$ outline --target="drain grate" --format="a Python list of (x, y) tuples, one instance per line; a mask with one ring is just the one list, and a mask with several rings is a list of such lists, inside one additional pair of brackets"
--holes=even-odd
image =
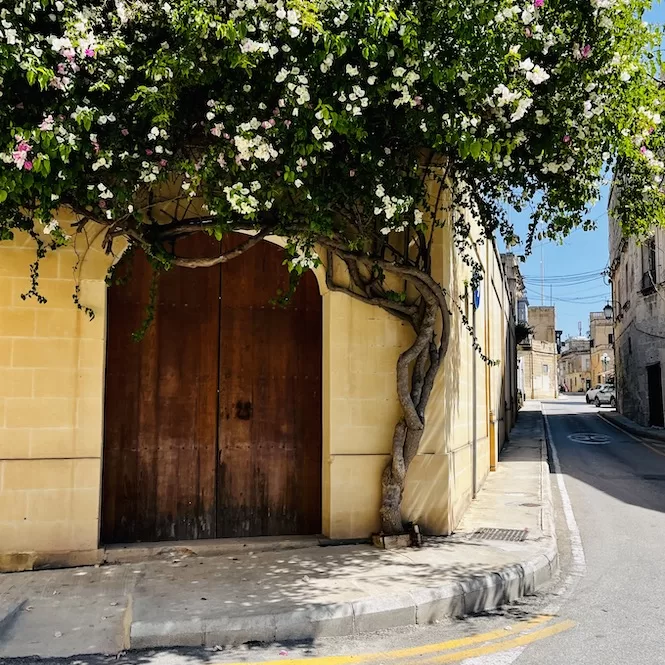
[(469, 538), (472, 540), (495, 540), (519, 542), (525, 540), (528, 533), (528, 529), (512, 529), (490, 528), (479, 528), (474, 531)]

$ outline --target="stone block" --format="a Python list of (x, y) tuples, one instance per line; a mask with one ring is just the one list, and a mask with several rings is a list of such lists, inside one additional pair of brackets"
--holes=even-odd
[(42, 337), (32, 339), (17, 339), (13, 340), (11, 363), (13, 367), (48, 368), (69, 368), (76, 367), (76, 340), (63, 339), (50, 343)]
[(9, 337), (33, 337), (35, 334), (36, 320), (36, 313), (34, 310), (22, 308), (2, 308), (0, 311), (0, 336)]
[(462, 588), (456, 583), (452, 582), (447, 585), (435, 588), (420, 588), (411, 592), (416, 608), (416, 618), (419, 625), (431, 624), (445, 618), (463, 616), (464, 606)]
[(98, 488), (100, 484), (101, 462), (99, 459), (78, 459), (73, 461), (74, 483), (74, 488), (78, 489), (91, 488)]
[(281, 641), (346, 636), (353, 634), (354, 619), (353, 614), (353, 609), (350, 603), (309, 608), (276, 615), (275, 640)]
[(138, 621), (132, 622), (130, 629), (130, 648), (134, 649), (170, 647), (180, 646), (199, 647), (205, 645), (204, 623), (199, 617), (184, 618), (174, 621)]
[(76, 407), (76, 400), (65, 398), (43, 398), (38, 400), (33, 398), (12, 398), (6, 400), (5, 427), (10, 428), (32, 428), (53, 427), (71, 428), (75, 425)]
[(69, 489), (71, 485), (73, 468), (71, 460), (57, 460), (5, 460), (0, 462), (0, 467), (2, 471), (2, 485), (0, 486), (3, 491), (12, 490)]
[(4, 491), (0, 493), (0, 522), (8, 522), (21, 521), (25, 519), (27, 515), (27, 502), (28, 493), (23, 491)]
[(33, 370), (29, 369), (2, 367), (0, 370), (0, 397), (30, 397), (33, 393)]
[(416, 608), (413, 597), (408, 592), (389, 596), (360, 600), (352, 602), (354, 615), (354, 633), (360, 633), (371, 632), (403, 626), (416, 624)]
[[(42, 429), (33, 429), (30, 433), (30, 457), (35, 459), (48, 458), (69, 458), (74, 457), (75, 435), (75, 430), (68, 428), (44, 428)], [(22, 430), (14, 430), (18, 432)]]
[(274, 642), (276, 634), (276, 615), (251, 615), (238, 617), (222, 617), (214, 619), (205, 619), (204, 624), (204, 646), (220, 645), (227, 646), (239, 645), (249, 642)]
[(0, 459), (20, 459), (30, 457), (30, 431), (26, 429), (0, 429)]

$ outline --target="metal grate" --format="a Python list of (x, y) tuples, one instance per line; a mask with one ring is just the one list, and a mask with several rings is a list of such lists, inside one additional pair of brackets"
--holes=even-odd
[(469, 538), (472, 540), (497, 540), (519, 542), (526, 540), (528, 529), (512, 529), (490, 528), (479, 528), (474, 531)]

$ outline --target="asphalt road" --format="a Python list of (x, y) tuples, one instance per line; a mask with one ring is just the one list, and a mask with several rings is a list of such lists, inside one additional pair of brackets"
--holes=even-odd
[(553, 487), (562, 570), (561, 576), (541, 593), (496, 612), (426, 627), (412, 627), (367, 636), (317, 642), (313, 644), (257, 645), (230, 650), (173, 650), (133, 653), (117, 657), (91, 656), (40, 661), (41, 665), (206, 665), (277, 662), (290, 665), (315, 657), (314, 665), (343, 665), (347, 663), (403, 664), (456, 662), (468, 665), (665, 665), (665, 445), (646, 445), (602, 420), (594, 408), (575, 395), (544, 404), (556, 461)]

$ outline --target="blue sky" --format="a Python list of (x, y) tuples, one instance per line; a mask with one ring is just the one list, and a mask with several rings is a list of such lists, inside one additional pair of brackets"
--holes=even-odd
[[(596, 219), (597, 230), (588, 232), (576, 230), (560, 244), (550, 242), (534, 244), (533, 253), (521, 267), (526, 282), (529, 305), (541, 305), (541, 284), (544, 284), (543, 304), (550, 305), (550, 294), (556, 309), (557, 329), (563, 330), (564, 339), (570, 335), (577, 335), (580, 321), (583, 336), (587, 333), (589, 326), (589, 312), (602, 310), (609, 297), (610, 289), (607, 280), (600, 275), (608, 263), (608, 238), (607, 197), (609, 188), (605, 188), (603, 196), (592, 212), (592, 218)], [(655, 2), (647, 17), (650, 22), (661, 24), (665, 23), (665, 5)], [(526, 214), (517, 215), (513, 213), (512, 220), (520, 237), (525, 238), (528, 219)], [(542, 256), (545, 280), (540, 282)], [(514, 253), (520, 253), (520, 248), (514, 248)]]

